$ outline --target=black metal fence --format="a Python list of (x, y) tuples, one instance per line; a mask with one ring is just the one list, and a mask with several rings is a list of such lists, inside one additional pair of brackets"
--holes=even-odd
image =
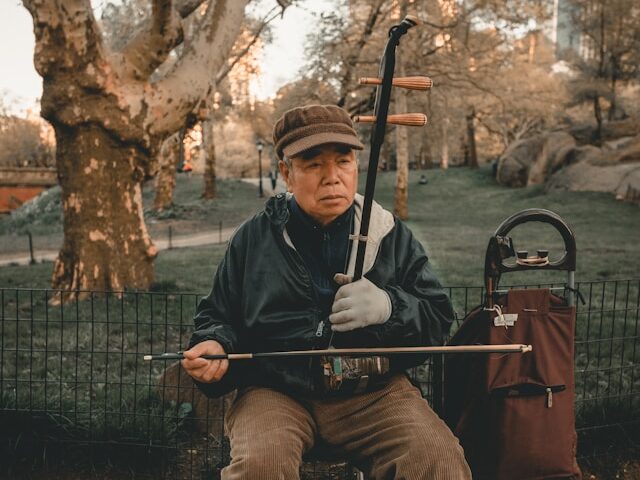
[[(228, 447), (223, 436), (223, 419), (232, 397), (210, 400), (200, 395), (189, 378), (174, 364), (143, 361), (143, 354), (181, 350), (192, 332), (192, 317), (200, 295), (162, 292), (126, 292), (120, 295), (101, 292), (83, 292), (81, 298), (66, 304), (60, 303), (60, 291), (0, 288), (0, 464), (6, 476), (36, 465), (39, 469), (72, 464), (125, 468), (139, 478), (211, 478), (228, 459)], [(640, 348), (639, 343), (640, 279), (581, 283), (577, 285), (586, 303), (578, 303), (576, 351), (576, 423), (580, 436), (579, 454), (583, 456), (618, 448), (632, 437), (640, 419)], [(482, 287), (453, 287), (448, 290), (460, 317), (482, 301)], [(438, 395), (439, 385), (431, 362), (411, 372), (429, 400)], [(350, 474), (331, 471), (336, 468), (348, 473), (348, 467), (331, 467), (316, 462), (305, 464), (307, 475), (345, 478)]]

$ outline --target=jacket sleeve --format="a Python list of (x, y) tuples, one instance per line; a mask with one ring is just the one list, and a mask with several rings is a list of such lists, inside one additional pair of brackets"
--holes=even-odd
[[(203, 341), (212, 340), (219, 342), (227, 353), (237, 352), (239, 348), (236, 326), (234, 321), (239, 318), (240, 299), (242, 294), (243, 258), (240, 246), (240, 235), (235, 234), (215, 274), (211, 291), (206, 297), (202, 298), (198, 304), (194, 318), (195, 330), (190, 339), (189, 348)], [(225, 394), (237, 388), (238, 366), (231, 362), (228, 370), (222, 379), (218, 382), (208, 383), (196, 382), (201, 391), (210, 397), (217, 397)]]
[[(383, 347), (404, 346), (430, 346), (443, 344), (447, 336), (455, 315), (449, 297), (431, 269), (424, 249), (411, 232), (401, 221), (396, 220), (395, 231), (383, 240), (378, 260), (385, 264), (386, 274), (376, 275), (375, 268), (365, 276), (388, 293), (392, 306), (391, 316), (384, 324), (369, 326), (355, 332), (349, 341), (364, 346), (379, 346)], [(402, 357), (402, 365), (413, 366), (421, 363), (425, 360), (418, 355)]]

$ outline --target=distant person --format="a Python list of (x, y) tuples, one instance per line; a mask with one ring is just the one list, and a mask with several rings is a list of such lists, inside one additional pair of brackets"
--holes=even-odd
[(272, 192), (275, 193), (277, 181), (277, 174), (272, 171), (269, 171), (269, 177), (271, 184), (272, 188)]
[(428, 182), (426, 175), (422, 174), (420, 177), (419, 182), (417, 182), (421, 185), (426, 185)]
[(425, 361), (412, 355), (319, 361), (315, 358), (293, 357), (235, 361), (203, 359), (201, 355), (231, 352), (256, 352), (327, 348), (330, 338), (336, 347), (379, 347), (442, 344), (454, 317), (452, 304), (431, 269), (426, 254), (407, 226), (374, 202), (369, 229), (363, 279), (352, 281), (356, 250), (350, 236), (359, 230), (363, 200), (357, 193), (358, 163), (355, 152), (363, 148), (347, 112), (339, 107), (314, 105), (289, 110), (274, 124), (273, 136), (281, 173), (289, 192), (269, 198), (264, 210), (243, 224), (234, 235), (215, 275), (211, 293), (199, 303), (195, 319), (196, 328), (182, 364), (207, 395), (217, 397), (237, 388), (237, 395), (225, 418), (225, 428), (231, 443), (231, 464), (222, 470), (222, 479), (297, 479), (303, 456), (318, 442), (363, 470), (369, 479), (470, 480), (470, 471), (457, 439), (410, 382), (404, 371)]

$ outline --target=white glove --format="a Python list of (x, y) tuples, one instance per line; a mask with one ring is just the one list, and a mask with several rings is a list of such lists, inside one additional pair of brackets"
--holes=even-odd
[(333, 279), (340, 284), (344, 284), (337, 291), (332, 308), (332, 313), (329, 317), (333, 331), (344, 332), (376, 324), (382, 324), (390, 318), (392, 311), (392, 305), (388, 294), (364, 277), (357, 281), (352, 283), (350, 278), (338, 273)]

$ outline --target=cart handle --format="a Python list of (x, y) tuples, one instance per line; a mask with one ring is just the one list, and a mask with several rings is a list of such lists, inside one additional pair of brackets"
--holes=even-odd
[[(576, 270), (576, 244), (574, 234), (566, 222), (557, 214), (549, 210), (535, 208), (521, 211), (510, 216), (501, 223), (489, 241), (485, 258), (485, 281), (488, 293), (495, 289), (502, 273), (515, 271), (530, 270), (565, 270), (571, 272)], [(507, 265), (503, 263), (504, 259), (515, 255), (511, 241), (507, 234), (515, 227), (529, 222), (538, 222), (550, 224), (560, 233), (564, 241), (565, 253), (561, 259), (542, 266), (521, 264)]]

